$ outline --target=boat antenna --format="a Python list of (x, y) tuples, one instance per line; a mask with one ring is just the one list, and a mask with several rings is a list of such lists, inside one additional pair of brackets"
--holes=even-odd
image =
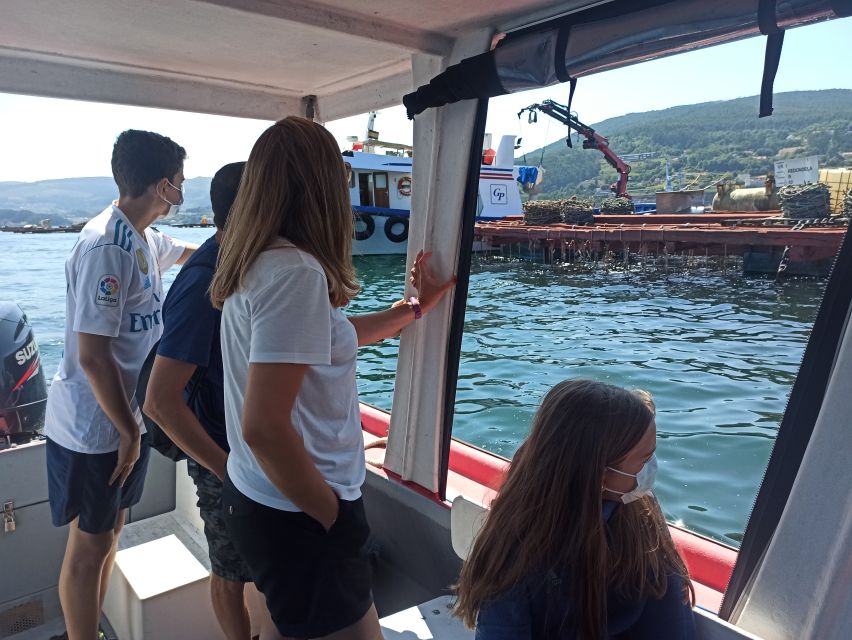
[(375, 123), (378, 112), (376, 111), (370, 111), (368, 114), (367, 130), (366, 133), (365, 140), (378, 139), (378, 133), (375, 129)]

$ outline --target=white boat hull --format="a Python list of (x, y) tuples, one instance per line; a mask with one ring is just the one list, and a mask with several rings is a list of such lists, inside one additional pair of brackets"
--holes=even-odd
[(362, 222), (356, 222), (356, 232), (360, 232), (363, 239), (356, 238), (353, 242), (353, 255), (381, 255), (406, 254), (407, 250), (408, 224), (408, 219), (399, 216), (371, 213), (359, 215), (366, 219), (367, 215), (372, 221), (372, 231), (367, 238), (362, 236), (371, 228)]

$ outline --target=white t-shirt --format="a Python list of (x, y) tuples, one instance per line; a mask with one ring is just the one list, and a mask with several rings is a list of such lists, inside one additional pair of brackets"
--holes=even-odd
[(112, 352), (120, 371), (124, 389), (143, 434), (144, 428), (141, 413), (135, 399), (135, 390), (139, 373), (147, 354), (162, 334), (161, 311), (163, 297), (161, 271), (170, 268), (181, 256), (186, 245), (152, 229), (146, 229), (144, 237), (138, 233), (118, 207), (113, 204), (85, 225), (66, 263), (66, 313), (64, 350), (59, 369), (49, 389), (44, 433), (58, 444), (70, 450), (86, 453), (103, 453), (118, 450), (120, 435), (98, 403), (87, 378), (79, 363), (78, 332), (112, 337)]
[(261, 253), (246, 275), (243, 287), (224, 302), (221, 328), (227, 434), (230, 451), (227, 464), (228, 473), (236, 488), (256, 502), (285, 511), (299, 511), (297, 507), (269, 481), (242, 436), (242, 415), (249, 363), (285, 363), (309, 365), (291, 413), (292, 424), (303, 440), (306, 450), (325, 479), (340, 498), (351, 501), (359, 498), (365, 477), (365, 462), (356, 381), (357, 335), (354, 327), (341, 310), (330, 305), (326, 275), (316, 259), (284, 239), (278, 239)]

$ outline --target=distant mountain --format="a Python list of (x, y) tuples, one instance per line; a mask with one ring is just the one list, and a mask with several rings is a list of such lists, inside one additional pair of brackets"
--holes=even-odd
[[(620, 155), (652, 153), (654, 157), (632, 162), (629, 190), (632, 194), (649, 194), (664, 187), (666, 159), (675, 178), (675, 189), (690, 185), (703, 187), (722, 177), (733, 177), (744, 173), (759, 175), (771, 171), (775, 160), (798, 156), (819, 155), (821, 166), (852, 166), (852, 89), (779, 93), (774, 97), (775, 111), (771, 117), (758, 119), (758, 96), (682, 106), (662, 110), (629, 114), (602, 121), (594, 126), (599, 133), (607, 137), (613, 150)], [(85, 177), (33, 182), (0, 182), (0, 225), (34, 223), (49, 217), (54, 225), (87, 219), (98, 213), (118, 195), (111, 177)], [(563, 197), (575, 194), (588, 195), (607, 187), (618, 177), (598, 151), (582, 149), (581, 143), (569, 150), (562, 139), (544, 148), (543, 166), (546, 171), (540, 197)], [(195, 221), (210, 212), (209, 191), (211, 177), (198, 177), (184, 181), (185, 201), (180, 214), (184, 221)], [(517, 164), (538, 164), (541, 149), (515, 160)], [(541, 115), (537, 126), (543, 126), (548, 116)]]
[[(90, 218), (101, 211), (118, 196), (117, 187), (111, 177), (82, 177), (31, 182), (0, 182), (0, 225), (34, 223), (49, 217), (54, 225), (66, 223), (58, 220), (78, 221)], [(210, 211), (209, 192), (211, 177), (197, 177), (184, 181), (185, 202), (180, 211), (187, 213), (203, 214)]]
[(43, 219), (49, 219), (52, 226), (64, 226), (70, 224), (76, 220), (61, 214), (40, 214), (27, 210), (18, 210), (0, 209), (0, 227), (5, 226), (23, 226), (29, 224), (39, 225)]
[[(683, 175), (674, 186), (678, 189), (691, 183), (701, 188), (722, 177), (734, 177), (741, 174), (761, 175), (773, 170), (775, 160), (800, 156), (819, 155), (822, 167), (852, 165), (852, 90), (826, 90), (779, 93), (775, 95), (773, 116), (757, 119), (758, 96), (683, 106), (616, 117), (592, 125), (602, 135), (608, 137), (611, 148), (620, 155), (654, 153), (652, 158), (630, 162), (632, 168), (628, 187), (631, 194), (651, 193), (664, 187), (666, 158), (669, 163), (671, 176)], [(590, 194), (615, 182), (618, 174), (604, 162), (602, 154), (593, 150), (582, 150), (582, 143), (569, 150), (563, 139), (544, 148), (543, 166), (546, 171), (539, 198), (562, 197), (574, 194)], [(526, 153), (526, 164), (537, 164), (542, 150)], [(549, 118), (541, 114), (538, 127)], [(515, 163), (524, 164), (524, 158), (518, 158)]]

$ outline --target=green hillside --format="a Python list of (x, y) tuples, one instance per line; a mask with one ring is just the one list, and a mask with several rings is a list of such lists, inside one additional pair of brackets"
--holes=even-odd
[[(606, 120), (594, 125), (597, 131), (608, 138), (612, 149), (620, 155), (654, 153), (654, 158), (631, 162), (629, 192), (634, 195), (649, 194), (664, 187), (665, 163), (668, 158), (671, 175), (683, 173), (683, 180), (675, 188), (685, 187), (691, 183), (701, 188), (720, 178), (743, 174), (760, 175), (772, 170), (774, 161), (785, 158), (812, 155), (820, 155), (820, 166), (852, 166), (852, 90), (824, 90), (781, 93), (775, 96), (775, 111), (771, 117), (758, 119), (758, 96), (676, 107), (663, 110), (630, 114)], [(583, 150), (580, 143), (568, 149), (563, 138), (545, 148), (543, 166), (546, 171), (539, 198), (564, 197), (574, 194), (592, 195), (599, 187), (605, 188), (617, 179), (617, 173), (604, 162), (602, 154), (593, 150)], [(541, 156), (539, 151), (526, 154), (526, 164), (537, 164)], [(538, 127), (544, 126), (548, 116), (540, 115)], [(525, 163), (522, 156), (515, 163)]]

